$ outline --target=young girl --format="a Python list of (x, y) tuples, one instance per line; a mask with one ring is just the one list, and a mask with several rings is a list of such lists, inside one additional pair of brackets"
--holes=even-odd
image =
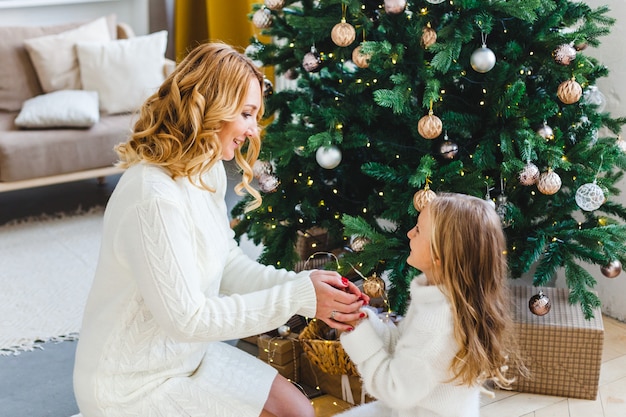
[(368, 318), (352, 323), (354, 331), (342, 333), (341, 343), (361, 374), (366, 391), (378, 400), (349, 410), (340, 416), (419, 416), (474, 417), (479, 415), (479, 396), (483, 382), (490, 380), (503, 387), (512, 383), (501, 371), (514, 355), (508, 344), (510, 324), (507, 300), (505, 242), (499, 216), (487, 202), (478, 198), (459, 194), (441, 194), (428, 204), (419, 216), (417, 225), (408, 232), (411, 250), (406, 263), (423, 272), (410, 283), (411, 301), (405, 317), (397, 326), (383, 322), (368, 308)]

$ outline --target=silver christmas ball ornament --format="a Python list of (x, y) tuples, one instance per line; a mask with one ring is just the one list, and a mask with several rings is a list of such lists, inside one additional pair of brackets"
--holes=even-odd
[(386, 13), (392, 15), (396, 15), (404, 12), (406, 7), (406, 0), (384, 0), (384, 9)]
[(562, 44), (555, 49), (552, 54), (554, 59), (557, 63), (565, 66), (570, 64), (576, 57), (577, 50), (571, 45), (569, 44)]
[(527, 162), (526, 166), (523, 169), (519, 174), (519, 180), (521, 184), (525, 186), (529, 186), (534, 184), (538, 181), (540, 174), (539, 168), (531, 162)]
[(280, 337), (286, 337), (290, 335), (291, 333), (291, 329), (289, 325), (283, 325), (279, 327), (278, 327), (277, 331)]
[(337, 167), (340, 163), (342, 159), (342, 154), (338, 147), (333, 145), (327, 147), (321, 146), (316, 152), (316, 160), (319, 165), (323, 168), (328, 169), (333, 169)]
[(321, 61), (320, 57), (315, 48), (311, 48), (311, 51), (305, 54), (303, 58), (302, 65), (304, 69), (308, 72), (319, 72), (321, 65)]
[(620, 261), (618, 260), (612, 260), (607, 264), (601, 267), (601, 270), (602, 274), (608, 278), (614, 278), (618, 276), (622, 271), (622, 265)]
[(262, 175), (258, 178), (259, 188), (262, 192), (267, 193), (275, 192), (280, 184), (280, 180), (275, 176), (271, 174), (260, 174)]
[(470, 58), (470, 65), (476, 72), (483, 73), (489, 72), (492, 68), (493, 69), (496, 63), (496, 57), (493, 51), (484, 45), (480, 48), (476, 49), (472, 54)]

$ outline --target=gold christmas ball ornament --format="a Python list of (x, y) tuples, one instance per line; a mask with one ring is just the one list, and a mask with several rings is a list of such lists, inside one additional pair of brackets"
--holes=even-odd
[(577, 82), (572, 79), (562, 82), (557, 89), (557, 98), (565, 104), (571, 104), (575, 103), (579, 101), (582, 95), (582, 89), (581, 85)]
[(268, 8), (262, 7), (253, 14), (252, 21), (255, 26), (260, 29), (263, 29), (271, 27), (273, 22), (271, 12)]
[(272, 10), (281, 10), (284, 6), (286, 1), (282, 0), (265, 0), (264, 3), (266, 7)]
[(374, 273), (373, 275), (364, 280), (363, 285), (363, 292), (371, 298), (380, 298), (384, 296), (385, 292), (385, 283), (383, 279), (379, 277)]
[(435, 30), (428, 24), (427, 26), (422, 29), (422, 33), (420, 41), (420, 45), (425, 49), (427, 49), (431, 46), (436, 43), (437, 38), (437, 34)]
[(576, 58), (577, 51), (572, 45), (564, 44), (559, 46), (553, 51), (552, 55), (555, 61), (559, 64), (567, 66)]
[(605, 196), (602, 188), (597, 185), (595, 181), (592, 183), (588, 183), (583, 185), (579, 187), (575, 195), (575, 200), (578, 206), (583, 210), (588, 211), (592, 211), (596, 210), (603, 204), (605, 200)]
[(618, 260), (612, 260), (607, 264), (601, 267), (601, 271), (604, 276), (608, 278), (614, 278), (618, 276), (622, 271), (622, 265), (620, 261)]
[(387, 14), (394, 15), (400, 14), (404, 12), (406, 7), (406, 0), (384, 0), (384, 9)]
[(548, 171), (541, 174), (538, 180), (537, 185), (538, 190), (543, 194), (548, 195), (552, 195), (559, 191), (560, 187), (561, 189), (562, 182), (558, 174), (550, 169)]
[(336, 45), (341, 47), (345, 47), (353, 43), (356, 37), (356, 31), (354, 27), (350, 24), (343, 20), (334, 26), (331, 32), (331, 39)]
[(429, 114), (421, 118), (418, 122), (418, 132), (423, 138), (428, 139), (434, 139), (441, 135), (443, 126), (440, 118), (434, 115), (431, 110)]
[(538, 316), (544, 316), (550, 311), (551, 307), (551, 302), (549, 298), (545, 295), (540, 290), (539, 293), (531, 297), (529, 301), (529, 308), (532, 313)]
[(529, 161), (519, 174), (519, 178), (520, 184), (526, 186), (530, 186), (534, 184), (538, 181), (540, 174), (539, 168), (534, 164)]
[(419, 190), (414, 194), (413, 199), (413, 204), (415, 208), (418, 212), (422, 211), (426, 205), (436, 197), (436, 193), (429, 188), (427, 186), (426, 188)]
[(370, 241), (366, 238), (362, 236), (356, 236), (351, 239), (350, 247), (351, 247), (353, 251), (357, 252), (361, 252)]
[(371, 55), (362, 53), (361, 51), (363, 46), (359, 45), (353, 50), (352, 55), (352, 60), (357, 67), (362, 68), (368, 68), (369, 66), (369, 60), (371, 59)]

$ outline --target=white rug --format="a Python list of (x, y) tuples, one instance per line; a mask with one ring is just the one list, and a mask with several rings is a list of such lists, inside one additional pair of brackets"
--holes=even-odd
[(87, 213), (41, 218), (0, 226), (0, 355), (18, 354), (22, 351), (31, 350), (48, 341), (59, 341), (76, 338), (80, 329), (83, 310), (95, 270), (100, 243), (103, 209), (94, 209)]

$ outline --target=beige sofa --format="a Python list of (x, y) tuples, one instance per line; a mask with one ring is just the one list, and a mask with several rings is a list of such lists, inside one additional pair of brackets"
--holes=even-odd
[[(41, 59), (61, 59), (65, 33), (74, 33), (75, 29), (83, 27), (85, 21), (61, 25), (32, 27), (0, 27), (0, 192), (93, 178), (100, 179), (122, 171), (113, 166), (116, 156), (113, 150), (114, 145), (125, 140), (131, 131), (134, 117), (133, 111), (113, 112), (102, 111), (103, 94), (99, 93), (100, 109), (96, 109), (97, 121), (89, 127), (46, 126), (42, 128), (25, 128), (16, 124), (16, 119), (27, 100), (47, 94), (41, 83), (41, 63), (35, 65), (33, 52), (24, 46), (27, 39), (41, 39), (49, 41), (54, 45), (49, 55), (44, 51)], [(138, 39), (128, 25), (116, 22), (115, 16), (106, 16), (106, 24), (111, 40)], [(173, 69), (174, 63), (162, 57), (160, 70), (162, 78)], [(61, 40), (54, 38), (61, 33)], [(126, 88), (121, 84), (120, 89)]]

